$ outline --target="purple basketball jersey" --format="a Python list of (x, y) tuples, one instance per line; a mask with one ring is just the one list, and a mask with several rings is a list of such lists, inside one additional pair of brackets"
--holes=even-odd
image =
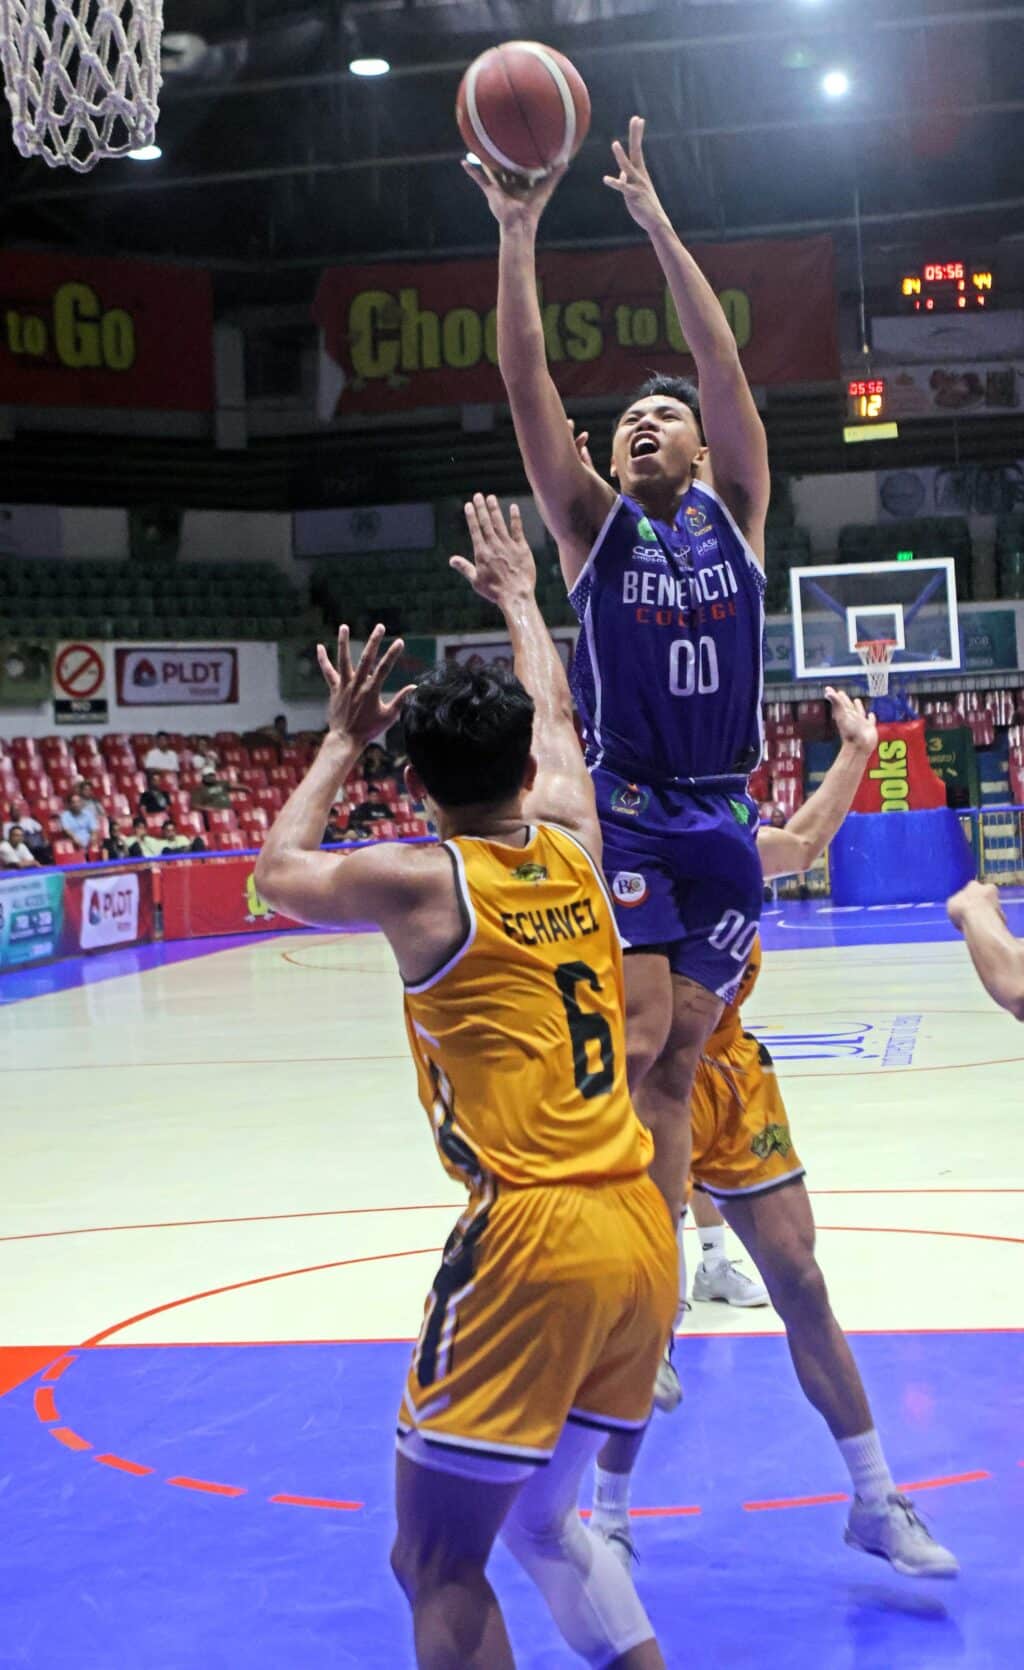
[(606, 767), (638, 782), (688, 782), (725, 777), (745, 777), (759, 761), (762, 752), (761, 703), (763, 684), (764, 574), (719, 497), (709, 488), (696, 482), (685, 496), (672, 526), (649, 518), (637, 502), (620, 496), (605, 524), (569, 599), (582, 623), (572, 669), (573, 694), (584, 722), (588, 764)]

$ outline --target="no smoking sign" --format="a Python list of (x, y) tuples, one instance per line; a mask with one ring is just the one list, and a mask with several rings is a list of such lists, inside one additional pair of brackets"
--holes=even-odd
[(109, 714), (106, 692), (106, 667), (103, 652), (94, 645), (76, 642), (60, 645), (53, 665), (55, 722), (59, 724), (88, 723), (107, 723)]

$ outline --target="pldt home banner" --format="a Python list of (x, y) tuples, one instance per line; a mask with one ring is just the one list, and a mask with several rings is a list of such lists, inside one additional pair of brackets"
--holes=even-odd
[[(496, 259), (492, 258), (427, 264), (395, 263), (333, 269), (324, 272), (313, 308), (324, 342), (321, 410), (368, 414), (499, 401), (505, 398), (496, 365)], [(654, 367), (684, 373), (692, 364), (654, 251), (638, 245), (590, 252), (549, 252), (538, 257), (539, 290), (549, 364), (562, 395), (569, 398), (626, 393)], [(829, 379), (839, 376), (833, 248), (830, 237), (797, 240), (755, 241), (695, 247), (691, 251), (715, 288), (736, 337), (748, 377), (754, 386)]]
[(236, 648), (181, 648), (167, 647), (118, 648), (115, 652), (117, 695), (120, 706), (170, 706), (204, 704), (230, 704), (238, 701), (238, 653)]
[(213, 407), (212, 288), (207, 272), (140, 262), (21, 251), (0, 254), (0, 404), (8, 405), (209, 411)]

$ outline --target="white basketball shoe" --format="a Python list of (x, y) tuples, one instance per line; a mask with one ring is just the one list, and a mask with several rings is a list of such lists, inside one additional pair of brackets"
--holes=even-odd
[(951, 1552), (938, 1543), (916, 1511), (913, 1502), (903, 1495), (893, 1492), (883, 1502), (867, 1503), (855, 1496), (844, 1536), (847, 1544), (864, 1552), (888, 1560), (895, 1570), (903, 1575), (919, 1577), (953, 1578), (959, 1575), (959, 1563)]
[(755, 1308), (767, 1306), (770, 1302), (767, 1290), (759, 1279), (752, 1279), (740, 1271), (735, 1262), (723, 1258), (709, 1266), (703, 1262), (696, 1267), (693, 1285), (693, 1300), (700, 1302), (721, 1302), (738, 1308)]

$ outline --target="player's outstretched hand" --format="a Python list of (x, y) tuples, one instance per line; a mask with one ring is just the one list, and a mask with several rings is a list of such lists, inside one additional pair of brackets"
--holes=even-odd
[(826, 686), (825, 694), (831, 704), (833, 720), (842, 743), (851, 743), (867, 756), (873, 754), (878, 745), (877, 722), (873, 714), (866, 712), (861, 698), (852, 699), (844, 692)]
[(350, 628), (343, 624), (338, 631), (336, 664), (332, 662), (324, 644), (317, 645), (317, 658), (329, 692), (327, 715), (328, 729), (353, 743), (366, 744), (393, 722), (404, 699), (416, 687), (410, 683), (388, 701), (383, 700), (383, 686), (404, 649), (404, 640), (396, 639), (384, 655), (378, 656), (385, 633), (383, 624), (374, 628), (354, 669), (350, 658)]
[(580, 460), (589, 471), (596, 476), (598, 473), (593, 463), (589, 448), (589, 431), (584, 430), (577, 436), (575, 428), (575, 422), (571, 417), (568, 421), (569, 428), (577, 454)]
[(998, 888), (994, 885), (973, 880), (947, 900), (947, 913), (951, 922), (958, 930), (962, 931), (967, 914), (974, 910), (994, 911), (1005, 926), (1006, 919), (1000, 902)]
[(511, 505), (507, 525), (496, 496), (477, 493), (464, 508), (473, 548), (473, 562), (457, 555), (450, 558), (450, 566), (463, 576), (478, 595), (502, 608), (519, 598), (534, 596), (536, 573), (533, 555), (524, 535), (519, 507)]
[(463, 159), (461, 167), (483, 193), (496, 219), (502, 227), (516, 223), (537, 223), (543, 211), (567, 170), (567, 165), (556, 166), (532, 185), (524, 176), (495, 170), (484, 164)]
[(618, 176), (604, 175), (604, 184), (621, 195), (634, 221), (649, 233), (670, 223), (651, 180), (643, 154), (644, 119), (635, 115), (629, 121), (628, 154), (619, 140), (612, 141), (612, 152), (619, 171)]

